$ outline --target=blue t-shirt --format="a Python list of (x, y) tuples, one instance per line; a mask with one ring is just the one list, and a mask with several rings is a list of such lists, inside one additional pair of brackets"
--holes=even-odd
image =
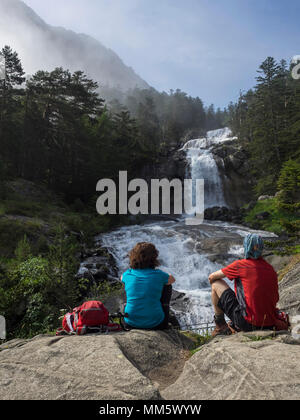
[(164, 314), (160, 300), (162, 295), (163, 288), (168, 282), (169, 276), (170, 275), (158, 269), (129, 269), (122, 275), (122, 281), (125, 285), (125, 289), (127, 300), (127, 304), (124, 311), (128, 314), (128, 318), (125, 318), (125, 322), (129, 324), (130, 326), (138, 328), (153, 328), (159, 325), (164, 319)]

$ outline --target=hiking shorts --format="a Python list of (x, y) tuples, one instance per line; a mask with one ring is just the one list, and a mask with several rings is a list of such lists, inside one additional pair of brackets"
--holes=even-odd
[(244, 331), (252, 331), (254, 326), (247, 322), (242, 314), (242, 310), (237, 299), (235, 294), (233, 290), (229, 288), (223, 292), (220, 298), (218, 303), (218, 307), (222, 310), (233, 323), (233, 328)]

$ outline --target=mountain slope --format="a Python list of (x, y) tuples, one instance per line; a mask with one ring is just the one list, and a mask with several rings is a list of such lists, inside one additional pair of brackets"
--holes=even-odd
[(98, 41), (87, 35), (78, 33), (59, 27), (54, 27), (47, 24), (30, 8), (21, 0), (0, 0), (0, 48), (7, 44), (18, 52), (23, 64), (26, 73), (32, 74), (38, 70), (50, 70), (60, 66), (67, 68), (72, 71), (82, 70), (90, 77), (97, 81), (102, 86), (107, 85), (111, 87), (117, 87), (123, 91), (133, 87), (149, 88), (148, 84), (134, 72), (132, 68), (126, 66), (116, 53), (105, 47)]

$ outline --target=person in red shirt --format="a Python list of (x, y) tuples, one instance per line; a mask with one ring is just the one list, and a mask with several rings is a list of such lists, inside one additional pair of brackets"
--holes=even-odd
[[(244, 241), (245, 259), (235, 261), (226, 267), (210, 275), (209, 280), (212, 287), (212, 301), (215, 312), (215, 318), (216, 327), (212, 335), (229, 334), (234, 330), (251, 331), (257, 329), (273, 329), (276, 323), (276, 305), (279, 299), (278, 288), (278, 279), (275, 271), (272, 266), (261, 257), (263, 249), (263, 240), (259, 235), (253, 234), (249, 234)], [(235, 282), (235, 291), (233, 291), (223, 279), (226, 277)], [(228, 316), (231, 321), (231, 330), (225, 320), (224, 313)]]

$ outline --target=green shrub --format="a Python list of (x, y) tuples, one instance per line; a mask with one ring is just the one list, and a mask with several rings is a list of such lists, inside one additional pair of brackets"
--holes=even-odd
[(275, 194), (276, 190), (276, 177), (272, 174), (269, 175), (264, 177), (257, 180), (257, 184), (255, 185), (254, 190), (256, 197), (263, 195), (267, 194), (266, 193), (270, 195)]
[(11, 257), (14, 253), (17, 243), (24, 238), (25, 234), (30, 241), (38, 236), (40, 229), (39, 223), (31, 222), (25, 222), (18, 220), (13, 220), (5, 218), (0, 218), (0, 255), (4, 257)]
[(56, 329), (60, 325), (59, 317), (61, 308), (71, 309), (77, 305), (86, 292), (86, 279), (79, 280), (75, 277), (79, 265), (76, 256), (78, 248), (77, 243), (68, 235), (62, 227), (58, 225), (54, 239), (44, 257), (30, 255), (30, 250), (26, 237), (21, 240), (15, 250), (16, 258), (6, 261), (5, 266), (0, 269), (0, 313), (6, 317), (8, 324), (8, 331), (9, 337), (31, 337), (36, 334), (43, 333)]
[(23, 239), (22, 239), (19, 241), (15, 250), (16, 261), (20, 263), (28, 259), (31, 254), (31, 246), (26, 235), (24, 235)]
[[(258, 201), (253, 209), (250, 210), (246, 215), (244, 219), (247, 223), (250, 223), (253, 227), (262, 229), (280, 234), (286, 231), (286, 223), (292, 223), (298, 220), (298, 216), (297, 215), (278, 207), (276, 198), (266, 200)], [(260, 220), (257, 219), (256, 215), (263, 212), (269, 212), (271, 216), (266, 219)]]

